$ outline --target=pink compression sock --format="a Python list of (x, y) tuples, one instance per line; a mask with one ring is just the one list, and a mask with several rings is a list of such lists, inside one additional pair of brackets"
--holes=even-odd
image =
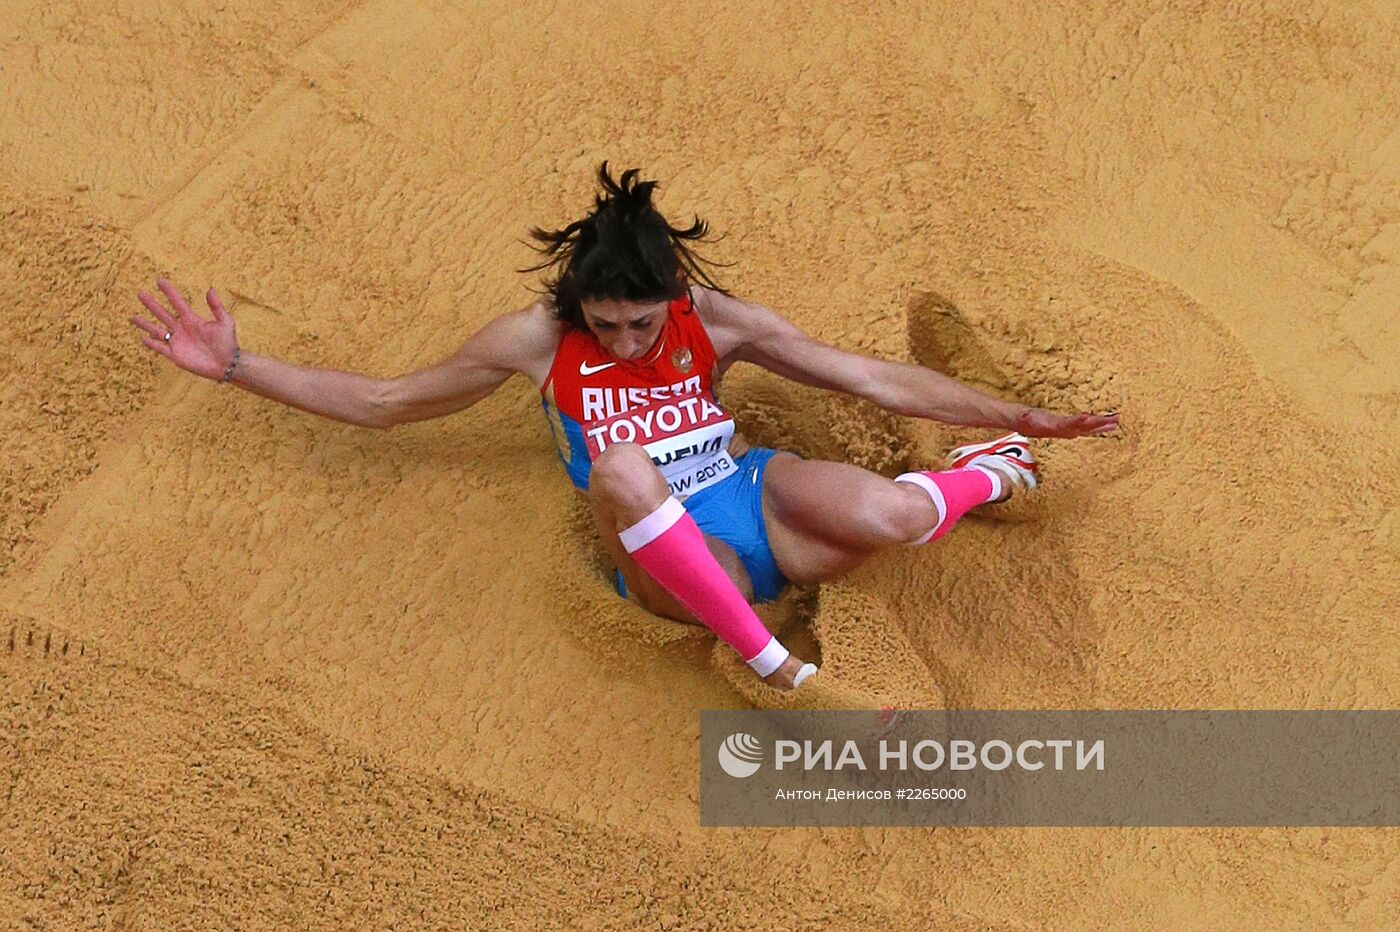
[(788, 657), (789, 651), (768, 631), (705, 544), (702, 532), (677, 498), (669, 497), (656, 510), (619, 534), (621, 542), (637, 564), (719, 637), (735, 649), (761, 678), (773, 673)]
[(939, 472), (927, 471), (906, 473), (896, 477), (895, 481), (908, 482), (922, 488), (932, 499), (938, 514), (938, 521), (931, 531), (906, 546), (915, 546), (943, 537), (961, 517), (974, 507), (994, 500), (1002, 494), (1001, 477), (991, 471), (973, 467)]

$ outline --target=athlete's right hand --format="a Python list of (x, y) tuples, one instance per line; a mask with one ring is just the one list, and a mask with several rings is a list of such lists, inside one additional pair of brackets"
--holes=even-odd
[(140, 339), (147, 348), (165, 357), (182, 369), (213, 380), (220, 380), (231, 363), (237, 344), (234, 322), (212, 287), (205, 297), (214, 317), (211, 321), (194, 312), (173, 283), (161, 277), (157, 284), (170, 302), (172, 310), (168, 310), (158, 299), (144, 291), (137, 293), (140, 300), (156, 319), (156, 323), (139, 316), (131, 316), (130, 322), (145, 333)]

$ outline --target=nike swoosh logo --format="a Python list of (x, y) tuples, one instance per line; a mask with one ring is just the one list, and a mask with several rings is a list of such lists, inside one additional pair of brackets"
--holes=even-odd
[(591, 375), (609, 368), (617, 364), (611, 362), (602, 364), (597, 366), (589, 366), (585, 361), (581, 361), (579, 369), (580, 375), (585, 376)]

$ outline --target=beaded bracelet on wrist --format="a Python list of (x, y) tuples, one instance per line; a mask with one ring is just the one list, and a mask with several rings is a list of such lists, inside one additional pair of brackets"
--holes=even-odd
[(233, 375), (234, 371), (239, 359), (240, 352), (239, 348), (235, 348), (230, 364), (225, 371), (220, 383), (225, 383), (230, 381)]

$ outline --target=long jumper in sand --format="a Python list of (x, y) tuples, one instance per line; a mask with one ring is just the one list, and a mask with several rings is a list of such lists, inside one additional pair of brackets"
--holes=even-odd
[[(518, 372), (534, 383), (568, 477), (589, 500), (602, 541), (615, 564), (618, 593), (660, 616), (705, 625), (734, 648), (766, 683), (790, 690), (817, 670), (793, 656), (763, 626), (750, 604), (775, 599), (790, 582), (809, 584), (838, 578), (889, 545), (916, 545), (941, 537), (974, 506), (1007, 500), (1015, 489), (1035, 489), (1038, 471), (1026, 437), (1082, 437), (1116, 430), (1117, 415), (1058, 414), (993, 398), (923, 366), (870, 358), (817, 342), (768, 308), (734, 297), (713, 281), (689, 246), (708, 232), (698, 217), (689, 228), (672, 227), (651, 203), (655, 182), (638, 182), (635, 168), (614, 179), (603, 162), (598, 174), (602, 189), (588, 215), (556, 231), (533, 230), (544, 260), (528, 271), (547, 270), (546, 295), (521, 309), (495, 317), (440, 363), (390, 379), (295, 365), (239, 350), (234, 322), (211, 287), (206, 297), (213, 319), (195, 313), (171, 281), (158, 281), (171, 306), (142, 291), (138, 297), (156, 320), (132, 316), (144, 345), (183, 369), (333, 419), (379, 429), (456, 413), (483, 399)], [(722, 374), (738, 360), (753, 363), (797, 382), (860, 396), (889, 411), (955, 425), (1000, 428), (1009, 434), (950, 452), (942, 471), (911, 472), (890, 479), (846, 463), (805, 460), (790, 452), (753, 447), (740, 438), (717, 397)]]

